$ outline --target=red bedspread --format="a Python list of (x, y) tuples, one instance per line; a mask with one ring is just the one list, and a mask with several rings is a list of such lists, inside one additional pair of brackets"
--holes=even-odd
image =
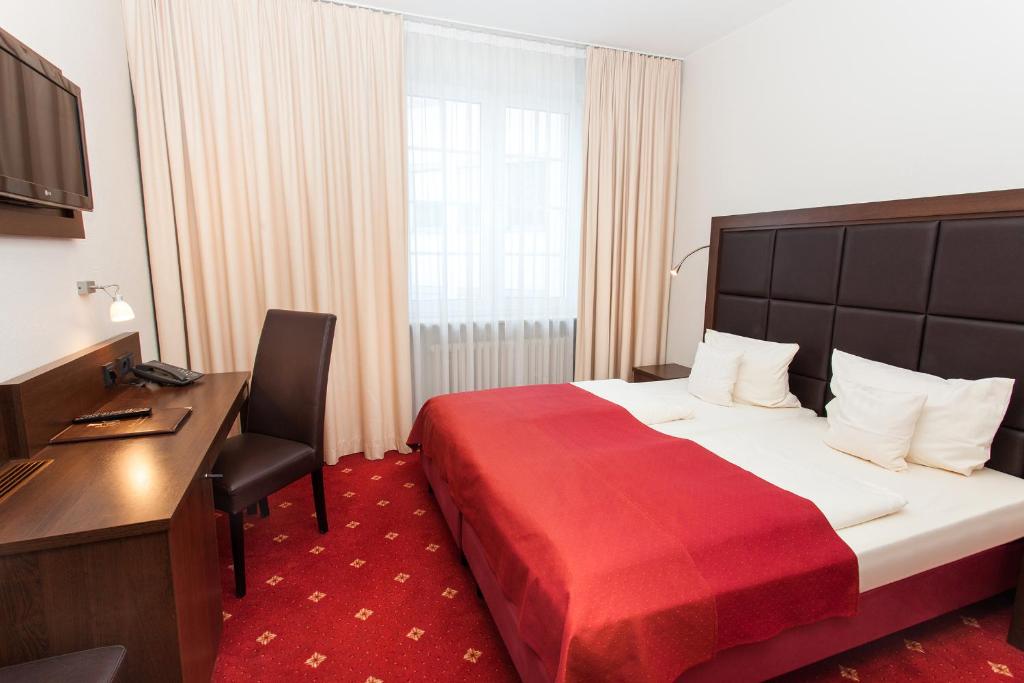
[(436, 462), (467, 522), (475, 529), (506, 597), (519, 608), (519, 635), (538, 655), (556, 681), (623, 680), (670, 681), (723, 648), (767, 638), (787, 628), (833, 616), (855, 614), (858, 594), (857, 559), (812, 503), (764, 481), (690, 441), (669, 437), (643, 425), (620, 407), (566, 383), (452, 394), (431, 399), (421, 409), (408, 440)]

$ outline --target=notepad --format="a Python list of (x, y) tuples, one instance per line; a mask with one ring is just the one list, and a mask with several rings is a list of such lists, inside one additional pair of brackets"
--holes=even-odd
[(154, 435), (176, 433), (192, 410), (191, 406), (178, 408), (154, 408), (151, 415), (137, 418), (71, 425), (50, 439), (51, 444)]

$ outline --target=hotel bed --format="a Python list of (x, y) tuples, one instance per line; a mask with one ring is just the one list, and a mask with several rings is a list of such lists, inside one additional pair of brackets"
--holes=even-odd
[[(907, 503), (894, 512), (835, 531), (858, 557), (860, 604), (857, 618), (837, 618), (792, 629), (772, 639), (732, 648), (684, 673), (680, 681), (755, 681), (780, 674), (1014, 587), (1024, 548), (1024, 480), (986, 467), (967, 478), (954, 473), (912, 464), (903, 472), (893, 472), (827, 447), (822, 441), (826, 421), (806, 408), (773, 409), (739, 405), (727, 408), (706, 403), (687, 394), (685, 379), (634, 385), (653, 398), (690, 403), (694, 409), (692, 418), (653, 425), (649, 428), (668, 435), (693, 440), (726, 460), (764, 474), (764, 460), (791, 463), (795, 472), (810, 470), (836, 479), (835, 484), (871, 484), (903, 497)], [(526, 682), (553, 680), (539, 660), (517, 635), (517, 608), (505, 599), (476, 531), (462, 518), (446, 482), (429, 457), (423, 457), (423, 468), (451, 529), (471, 567), (520, 674)], [(575, 383), (582, 389), (616, 403), (615, 380)], [(769, 480), (785, 489), (791, 480), (783, 476)]]
[[(747, 591), (751, 615), (720, 601), (718, 611), (732, 615), (716, 627), (744, 633), (720, 647), (691, 648), (696, 631), (679, 638), (681, 681), (763, 680), (1014, 587), (1019, 569), (1024, 535), (1024, 330), (1024, 275), (1017, 266), (1024, 254), (1024, 192), (1012, 191), (714, 219), (706, 327), (759, 339), (800, 343), (788, 381), (803, 408), (720, 407), (690, 397), (685, 379), (631, 386), (653, 400), (689, 404), (693, 417), (639, 428), (606, 417), (655, 451), (681, 444), (668, 463), (704, 462), (703, 449), (816, 507), (835, 531), (809, 533), (811, 555), (834, 540), (855, 557), (852, 587), (844, 592), (841, 581), (850, 579), (838, 554), (822, 548), (799, 587), (837, 604), (812, 604), (801, 614), (767, 625), (757, 610), (780, 608), (771, 591), (786, 591), (797, 602), (804, 596), (777, 576), (768, 576), (762, 593)], [(836, 348), (901, 367), (946, 377), (1009, 377), (1017, 380), (1011, 402), (994, 442), (989, 466), (966, 476), (917, 464), (897, 473), (829, 448), (823, 441), (830, 374), (829, 355)], [(534, 557), (508, 557), (525, 528), (527, 536), (543, 534), (518, 519), (528, 515), (493, 489), (498, 511), (478, 491), (501, 484), (481, 475), (490, 433), (437, 429), (427, 439), (419, 422), (414, 442), (423, 444), (423, 467), (455, 539), (465, 555), (521, 677), (527, 681), (582, 679), (578, 671), (596, 672), (594, 661), (575, 671), (563, 663), (538, 655), (538, 623), (550, 617), (511, 588), (508, 565), (531, 568)], [(550, 393), (588, 410), (601, 408), (583, 394), (621, 405), (621, 381), (579, 382), (570, 393)], [(503, 533), (493, 521), (513, 517), (512, 545), (502, 546), (494, 537)], [(573, 569), (537, 561), (534, 567), (542, 581), (553, 568), (574, 579)], [(665, 649), (664, 635), (638, 626), (627, 634), (650, 633), (652, 648)], [(508, 411), (509, 431), (530, 435), (530, 425), (518, 423), (515, 408)], [(646, 462), (643, 450), (617, 462)], [(537, 408), (524, 408), (523, 422), (538, 418)], [(751, 547), (752, 557), (772, 558), (763, 548)], [(720, 507), (729, 518), (723, 525), (735, 524), (737, 515)], [(528, 537), (524, 548), (546, 548)], [(542, 478), (536, 483), (540, 494), (551, 483)], [(692, 555), (707, 554), (707, 548), (693, 547)], [(677, 438), (659, 441), (653, 432)], [(623, 617), (644, 625), (635, 613)], [(587, 463), (575, 452), (576, 467)], [(647, 584), (637, 591), (658, 592)], [(657, 677), (664, 679), (665, 659)]]

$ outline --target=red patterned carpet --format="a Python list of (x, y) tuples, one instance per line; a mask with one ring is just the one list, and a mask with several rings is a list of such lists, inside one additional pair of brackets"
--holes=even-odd
[[(392, 455), (375, 463), (354, 455), (325, 471), (331, 531), (324, 536), (317, 533), (308, 478), (271, 497), (271, 517), (250, 516), (246, 533), (248, 594), (242, 601), (234, 598), (226, 518), (218, 520), (223, 565), (224, 631), (214, 679), (218, 681), (276, 681), (321, 680), (362, 682), (385, 681), (514, 681), (518, 679), (467, 569), (462, 566), (442, 518), (428, 490), (416, 455)], [(1005, 680), (1024, 676), (1024, 654), (1006, 644), (1010, 599), (1004, 595), (805, 668), (781, 679), (790, 682)]]

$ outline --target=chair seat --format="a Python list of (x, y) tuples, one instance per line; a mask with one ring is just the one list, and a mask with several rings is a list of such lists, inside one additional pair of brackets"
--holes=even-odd
[(0, 668), (0, 681), (7, 683), (37, 683), (51, 681), (65, 683), (108, 683), (115, 680), (126, 651), (124, 647), (117, 645), (75, 652)]
[(256, 433), (250, 432), (227, 438), (212, 472), (223, 475), (213, 480), (216, 507), (230, 513), (237, 512), (319, 468), (321, 464), (311, 446), (302, 443)]

